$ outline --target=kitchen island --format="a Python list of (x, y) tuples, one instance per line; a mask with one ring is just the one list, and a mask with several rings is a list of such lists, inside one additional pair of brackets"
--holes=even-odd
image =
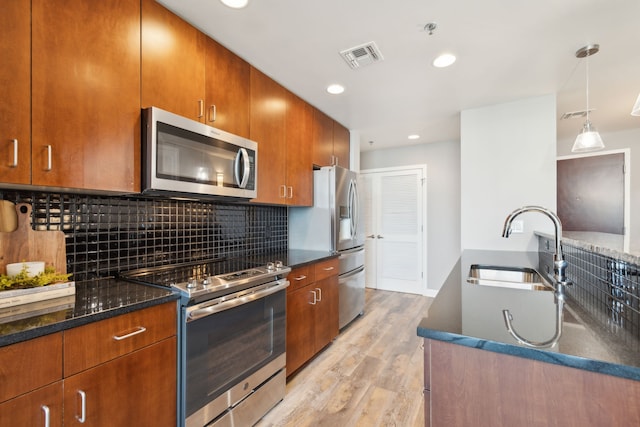
[(418, 335), (425, 338), (425, 398), (426, 424), (435, 426), (470, 425), (640, 425), (640, 409), (637, 404), (640, 397), (640, 346), (638, 340), (619, 328), (606, 327), (591, 319), (588, 313), (570, 300), (565, 304), (561, 338), (555, 345), (546, 349), (531, 348), (521, 345), (508, 333), (501, 310), (508, 309), (513, 316), (513, 325), (519, 334), (533, 341), (545, 341), (554, 335), (556, 306), (553, 291), (536, 291), (476, 285), (466, 281), (471, 264), (538, 268), (538, 252), (464, 251), (417, 330)]

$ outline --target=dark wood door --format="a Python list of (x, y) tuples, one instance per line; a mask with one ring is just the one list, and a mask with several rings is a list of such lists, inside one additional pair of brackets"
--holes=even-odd
[(286, 204), (286, 198), (285, 173), (286, 161), (285, 127), (287, 104), (287, 91), (283, 87), (255, 68), (251, 67), (250, 138), (258, 144), (258, 197), (251, 201), (255, 202), (273, 204)]
[(350, 165), (350, 131), (345, 127), (334, 121), (333, 144), (333, 152), (335, 159), (335, 163), (340, 166), (349, 169)]
[(88, 2), (84, 0), (32, 0), (32, 184), (39, 185), (101, 190), (140, 191), (140, 2), (132, 0)]
[[(31, 142), (30, 120), (31, 94), (30, 84), (31, 70), (31, 22), (30, 0), (16, 0), (4, 2), (0, 16), (0, 56), (2, 60), (0, 64), (0, 85), (2, 89), (2, 95), (0, 99), (0, 182), (7, 183), (30, 184), (31, 158), (30, 152)], [(17, 159), (14, 158), (17, 150)]]
[(624, 234), (624, 153), (618, 153), (557, 160), (557, 200), (558, 214), (566, 231), (585, 231)]
[(315, 345), (314, 320), (313, 290), (314, 284), (310, 284), (295, 291), (287, 293), (287, 325), (286, 362), (287, 376), (293, 373), (301, 366), (315, 353)]
[(249, 139), (250, 75), (250, 65), (245, 61), (212, 39), (206, 38), (206, 45), (205, 82), (206, 92), (205, 98), (207, 110), (205, 115), (207, 124)]
[(54, 383), (0, 404), (0, 427), (33, 426), (42, 426), (57, 427), (62, 426), (63, 412), (63, 405), (62, 400), (63, 390), (62, 381), (58, 381)]
[(339, 313), (338, 298), (338, 276), (331, 276), (315, 282), (314, 289), (317, 293), (319, 300), (316, 305), (314, 313), (316, 337), (315, 339), (317, 352), (328, 344), (339, 334), (339, 322), (338, 317)]
[[(176, 420), (176, 338), (172, 337), (65, 379), (64, 384), (64, 426), (88, 425), (95, 426), (160, 426), (175, 427)], [(82, 398), (85, 404), (85, 424), (81, 423), (78, 418), (82, 416)]]
[(317, 109), (314, 109), (314, 127), (313, 150), (313, 156), (312, 160), (314, 165), (321, 166), (329, 166), (333, 165), (333, 119)]
[(313, 206), (313, 166), (312, 161), (313, 141), (313, 107), (295, 95), (289, 93), (289, 99), (287, 112), (286, 131), (286, 179), (287, 189), (286, 200), (287, 204), (297, 206)]
[(142, 63), (142, 95), (141, 104), (143, 108), (154, 106), (194, 120), (205, 122), (205, 36), (194, 27), (165, 8), (154, 0), (142, 0), (142, 49), (141, 53)]

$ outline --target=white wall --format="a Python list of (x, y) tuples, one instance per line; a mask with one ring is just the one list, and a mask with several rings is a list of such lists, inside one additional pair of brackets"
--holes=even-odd
[[(610, 150), (625, 149), (629, 149), (630, 167), (627, 171), (630, 179), (630, 199), (629, 203), (630, 217), (630, 241), (629, 252), (640, 252), (640, 149), (637, 144), (640, 144), (640, 118), (638, 118), (638, 129), (606, 133), (601, 131), (601, 136), (605, 145), (602, 154)], [(559, 140), (557, 146), (557, 156), (563, 156), (572, 155), (571, 150), (576, 137), (568, 139)], [(588, 154), (597, 154), (598, 152)]]
[(502, 229), (506, 216), (515, 209), (525, 205), (540, 205), (555, 211), (556, 207), (556, 103), (555, 94), (513, 102), (461, 111), (461, 249), (513, 250), (537, 250), (537, 242), (533, 234), (534, 230), (553, 232), (552, 221), (538, 213), (526, 213), (517, 218), (524, 220), (524, 234), (513, 234), (508, 240), (501, 237)]
[(427, 163), (427, 290), (438, 290), (455, 264), (460, 255), (460, 146), (457, 141), (449, 142), (433, 143), (390, 149), (361, 152), (360, 157), (360, 170), (413, 165)]

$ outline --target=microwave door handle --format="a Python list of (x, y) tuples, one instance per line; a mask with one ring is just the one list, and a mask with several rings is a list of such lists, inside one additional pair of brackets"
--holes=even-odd
[[(234, 164), (234, 169), (235, 181), (239, 188), (245, 188), (248, 182), (250, 173), (250, 165), (248, 151), (244, 148), (240, 148), (237, 153)], [(239, 173), (240, 165), (240, 161), (242, 161), (243, 171), (243, 175), (240, 179)]]

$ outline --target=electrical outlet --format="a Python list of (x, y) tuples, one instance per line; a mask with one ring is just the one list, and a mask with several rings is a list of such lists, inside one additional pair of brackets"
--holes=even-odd
[(524, 224), (523, 220), (513, 220), (511, 226), (511, 232), (514, 233), (523, 233), (524, 231)]

